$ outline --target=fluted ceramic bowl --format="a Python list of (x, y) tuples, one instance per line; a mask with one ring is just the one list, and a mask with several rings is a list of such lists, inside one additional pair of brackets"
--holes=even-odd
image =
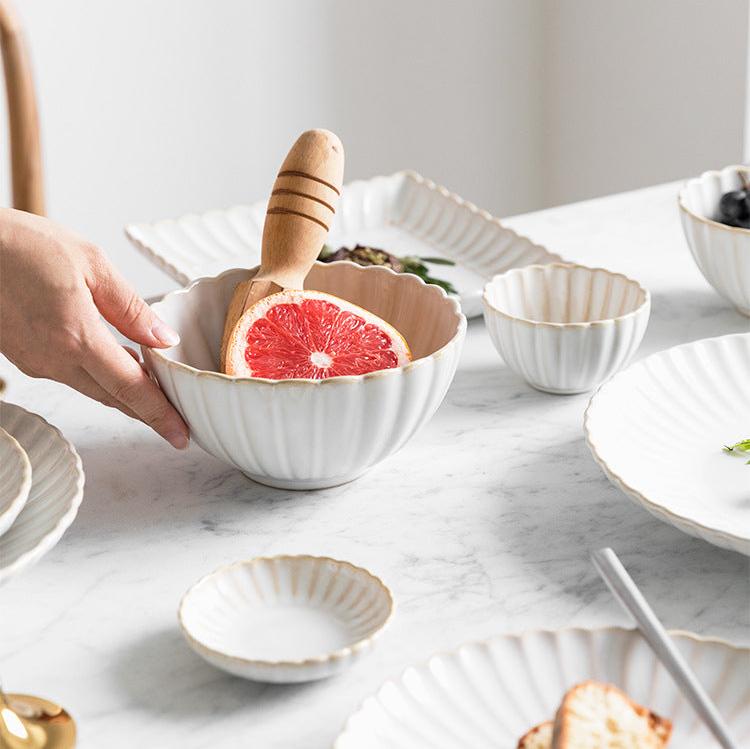
[(750, 316), (750, 230), (726, 225), (718, 221), (718, 207), (722, 194), (742, 188), (741, 171), (750, 176), (747, 166), (729, 166), (719, 171), (706, 171), (699, 177), (690, 180), (680, 192), (678, 200), (683, 229), (694, 260), (708, 283), (724, 298), (735, 306), (742, 315)]
[(393, 613), (393, 600), (390, 592), (380, 579), (361, 567), (325, 557), (299, 555), (251, 559), (223, 567), (201, 579), (183, 596), (178, 615), (183, 633), (192, 649), (211, 664), (235, 675), (257, 681), (280, 683), (304, 682), (329, 677), (347, 668), (368, 652)]
[(624, 275), (578, 265), (557, 263), (515, 269), (494, 277), (485, 288), (483, 299), (485, 320), (492, 342), (508, 366), (536, 389), (557, 394), (575, 394), (591, 390), (628, 363), (642, 340), (650, 314), (650, 297), (648, 291)]
[(454, 376), (467, 324), (458, 303), (435, 285), (428, 285), (412, 274), (397, 274), (383, 267), (361, 267), (348, 261), (327, 264), (317, 263), (308, 275), (305, 287), (335, 294), (384, 318), (405, 336), (415, 360), (404, 366), (357, 376), (335, 377), (323, 380), (279, 380), (233, 377), (219, 373), (219, 355), (226, 309), (237, 283), (248, 278), (251, 270), (231, 270), (213, 278), (199, 279), (185, 289), (171, 292), (153, 309), (180, 334), (181, 344), (168, 350), (143, 349), (145, 365), (188, 424), (193, 439), (209, 453), (233, 465), (254, 480), (273, 487), (293, 489), (316, 489), (347, 483), (400, 448), (437, 410)]

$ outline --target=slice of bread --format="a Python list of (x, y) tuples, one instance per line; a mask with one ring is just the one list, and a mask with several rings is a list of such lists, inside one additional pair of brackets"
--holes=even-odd
[(517, 749), (550, 749), (551, 745), (553, 729), (553, 721), (547, 721), (534, 727), (525, 734), (518, 742)]
[(592, 681), (586, 681), (572, 688), (565, 694), (555, 718), (550, 749), (663, 749), (668, 743), (672, 729), (671, 721), (661, 717), (633, 701), (617, 687)]

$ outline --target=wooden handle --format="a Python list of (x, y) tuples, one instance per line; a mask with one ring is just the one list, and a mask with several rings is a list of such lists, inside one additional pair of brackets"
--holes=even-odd
[(343, 146), (337, 136), (327, 130), (311, 130), (302, 134), (292, 147), (282, 165), (273, 187), (267, 210), (263, 233), (261, 267), (255, 281), (271, 281), (283, 288), (302, 288), (305, 277), (315, 261), (326, 239), (342, 185), (344, 162)]
[(2, 52), (7, 97), (13, 197), (13, 206), (18, 209), (42, 215), (44, 211), (42, 165), (39, 126), (34, 86), (29, 59), (25, 45), (21, 26), (12, 4), (9, 0), (0, 0), (0, 45)]
[(238, 285), (228, 308), (222, 343), (221, 360), (222, 371), (226, 371), (228, 344), (238, 320), (248, 308), (264, 297), (284, 289), (302, 289), (305, 279), (326, 240), (343, 181), (344, 151), (340, 139), (328, 130), (309, 130), (300, 136), (287, 155), (276, 178), (269, 201), (264, 225), (260, 268), (253, 278)]

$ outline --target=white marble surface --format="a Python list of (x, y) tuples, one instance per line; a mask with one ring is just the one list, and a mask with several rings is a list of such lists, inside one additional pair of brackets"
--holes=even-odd
[[(462, 362), (447, 399), (431, 422), (401, 452), (350, 485), (314, 493), (293, 493), (260, 487), (195, 447), (180, 455), (141, 426), (60, 386), (23, 378), (2, 361), (0, 371), (10, 380), (9, 399), (37, 411), (59, 427), (79, 448), (87, 475), (85, 499), (78, 519), (57, 548), (36, 566), (0, 589), (0, 667), (7, 690), (40, 692), (65, 704), (79, 721), (83, 749), (239, 747), (319, 749), (330, 745), (350, 712), (389, 675), (440, 650), (505, 630), (572, 625), (593, 626), (626, 622), (587, 560), (588, 548), (613, 545), (667, 625), (750, 644), (750, 562), (745, 558), (689, 537), (649, 515), (608, 484), (583, 444), (581, 422), (588, 396), (550, 396), (533, 391), (502, 365), (479, 319), (471, 323)], [(197, 577), (225, 562), (277, 551), (319, 553), (351, 560), (380, 574), (396, 594), (397, 614), (372, 655), (346, 674), (326, 682), (290, 687), (256, 685), (227, 676), (200, 661), (183, 643), (175, 621), (179, 597)], [(647, 285), (653, 293), (653, 315), (640, 355), (688, 340), (750, 328), (701, 278), (681, 237), (674, 184), (518, 217), (507, 223), (570, 259), (627, 273)]]

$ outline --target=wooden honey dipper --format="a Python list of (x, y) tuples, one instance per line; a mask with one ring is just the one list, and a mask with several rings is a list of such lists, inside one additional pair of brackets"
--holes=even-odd
[(342, 185), (344, 164), (344, 149), (338, 136), (326, 130), (318, 129), (304, 132), (297, 140), (286, 157), (275, 180), (268, 205), (262, 237), (261, 264), (256, 274), (249, 280), (238, 284), (229, 305), (223, 333), (221, 353), (221, 371), (227, 372), (228, 345), (238, 321), (246, 310), (266, 296), (287, 289), (302, 289), (307, 275), (325, 243)]

